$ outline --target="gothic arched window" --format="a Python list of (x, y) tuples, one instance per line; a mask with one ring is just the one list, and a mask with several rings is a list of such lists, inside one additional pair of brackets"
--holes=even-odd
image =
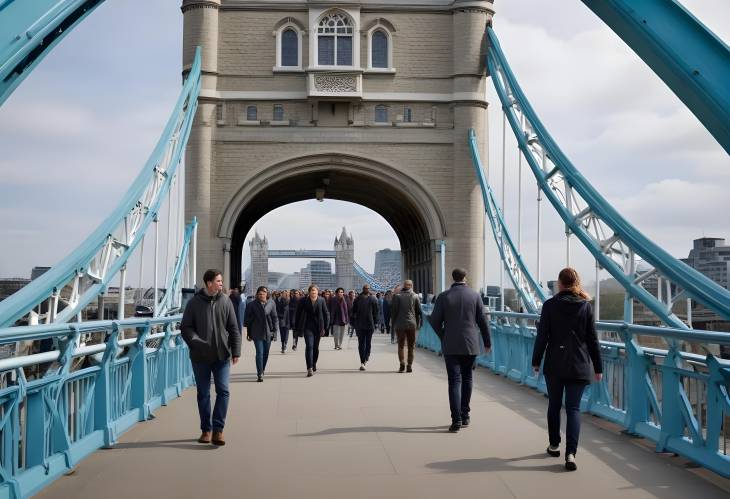
[(323, 17), (319, 23), (317, 30), (317, 46), (318, 64), (325, 66), (353, 66), (353, 36), (354, 30), (352, 21), (345, 13), (333, 12)]

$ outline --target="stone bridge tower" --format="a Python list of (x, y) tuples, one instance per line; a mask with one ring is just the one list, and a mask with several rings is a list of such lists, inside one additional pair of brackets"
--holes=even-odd
[(251, 259), (251, 283), (247, 283), (247, 295), (251, 295), (255, 294), (258, 286), (268, 286), (268, 241), (265, 235), (262, 239), (256, 231), (253, 239), (249, 242)]
[(203, 79), (198, 111), (186, 150), (186, 218), (198, 217), (198, 268), (222, 268), (227, 282), (239, 282), (245, 235), (263, 215), (281, 206), (306, 199), (350, 201), (372, 209), (390, 223), (399, 239), (403, 257), (403, 277), (412, 279), (418, 292), (438, 292), (441, 288), (439, 244), (445, 240), (447, 276), (455, 265), (467, 268), (473, 287), (482, 287), (484, 207), (468, 149), (468, 129), (475, 129), (483, 158), (487, 158), (486, 70), (484, 65), (485, 31), (493, 13), (492, 0), (315, 0), (305, 1), (259, 0), (181, 0), (184, 17), (183, 72), (190, 67), (196, 45), (202, 47)]
[(355, 275), (353, 267), (354, 261), (354, 241), (351, 235), (348, 235), (345, 227), (343, 227), (341, 235), (335, 238), (334, 245), (334, 249), (336, 253), (335, 264), (336, 283), (337, 287), (342, 287), (347, 291), (355, 288)]

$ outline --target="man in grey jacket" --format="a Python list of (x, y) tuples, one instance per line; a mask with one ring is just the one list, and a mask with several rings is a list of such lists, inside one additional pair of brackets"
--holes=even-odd
[(438, 296), (429, 322), (440, 338), (447, 371), (449, 390), (449, 398), (452, 422), (449, 432), (458, 432), (460, 428), (468, 426), (470, 422), (470, 401), (472, 390), (472, 372), (477, 355), (481, 354), (479, 335), (481, 333), (485, 353), (491, 352), (491, 342), (489, 328), (483, 309), (483, 305), (479, 295), (466, 285), (466, 270), (456, 268), (452, 273), (454, 282), (449, 290), (443, 292)]
[[(222, 291), (223, 281), (221, 272), (212, 269), (206, 271), (203, 277), (205, 287), (199, 290), (186, 306), (181, 323), (181, 334), (188, 347), (197, 389), (197, 400), (201, 423), (201, 435), (197, 442), (225, 445), (223, 432), (229, 399), (229, 388), (230, 366), (237, 363), (241, 355), (241, 334), (238, 327), (236, 315), (232, 302)], [(211, 374), (216, 388), (216, 399), (212, 415), (210, 405), (210, 394)]]
[[(398, 354), (400, 366), (398, 372), (402, 373), (407, 370), (408, 374), (412, 372), (412, 366), (414, 358), (414, 352), (417, 330), (421, 329), (422, 321), (422, 312), (419, 298), (413, 291), (413, 282), (410, 280), (406, 280), (400, 293), (395, 294), (392, 299), (390, 314), (392, 322), (392, 326), (396, 333), (398, 340)], [(407, 364), (407, 368), (405, 364), (405, 350), (406, 342), (408, 347)]]

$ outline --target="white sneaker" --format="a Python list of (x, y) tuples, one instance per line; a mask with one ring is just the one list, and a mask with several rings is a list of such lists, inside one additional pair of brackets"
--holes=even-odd
[(560, 450), (559, 446), (555, 446), (549, 445), (547, 449), (547, 452), (550, 456), (555, 457), (559, 457), (560, 455)]
[(358, 369), (361, 371), (365, 371), (366, 369), (364, 364), (361, 364), (360, 368)]
[(575, 460), (575, 456), (572, 454), (567, 454), (566, 458), (565, 467), (568, 471), (573, 471), (577, 470), (577, 465)]

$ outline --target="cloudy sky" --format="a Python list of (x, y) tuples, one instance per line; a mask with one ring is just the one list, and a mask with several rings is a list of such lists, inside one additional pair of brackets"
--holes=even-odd
[[(179, 2), (171, 0), (119, 1), (107, 1), (56, 48), (0, 109), (0, 276), (28, 276), (31, 266), (54, 264), (78, 244), (117, 203), (153, 148), (179, 90), (182, 28)], [(727, 155), (683, 105), (622, 41), (577, 0), (497, 0), (494, 24), (505, 51), (524, 90), (556, 140), (587, 178), (634, 224), (678, 258), (686, 256), (693, 238), (704, 236), (730, 237), (730, 197), (726, 192), (730, 182), (730, 162)], [(372, 268), (376, 249), (399, 247), (393, 231), (379, 215), (351, 203), (299, 203), (296, 212), (324, 218), (332, 228), (331, 234), (287, 224), (281, 208), (261, 219), (255, 228), (269, 237), (272, 247), (326, 249), (345, 224), (356, 238), (356, 258), (367, 268)], [(684, 4), (727, 42), (730, 38), (730, 3), (725, 0), (684, 0)], [(565, 244), (559, 220), (546, 205), (543, 268), (546, 276), (554, 275), (564, 263)], [(535, 186), (525, 169), (523, 250), (530, 265), (535, 262)], [(501, 184), (501, 117), (498, 104), (490, 109), (490, 146), (491, 180), (496, 187)], [(512, 224), (516, 221), (517, 157), (513, 139), (508, 136), (507, 217)], [(491, 241), (487, 255), (490, 284), (497, 280), (496, 252)], [(592, 261), (574, 244), (575, 264), (586, 273), (592, 268)], [(275, 261), (270, 269), (288, 271), (298, 269), (303, 262)], [(488, 101), (498, 102), (489, 85)]]

